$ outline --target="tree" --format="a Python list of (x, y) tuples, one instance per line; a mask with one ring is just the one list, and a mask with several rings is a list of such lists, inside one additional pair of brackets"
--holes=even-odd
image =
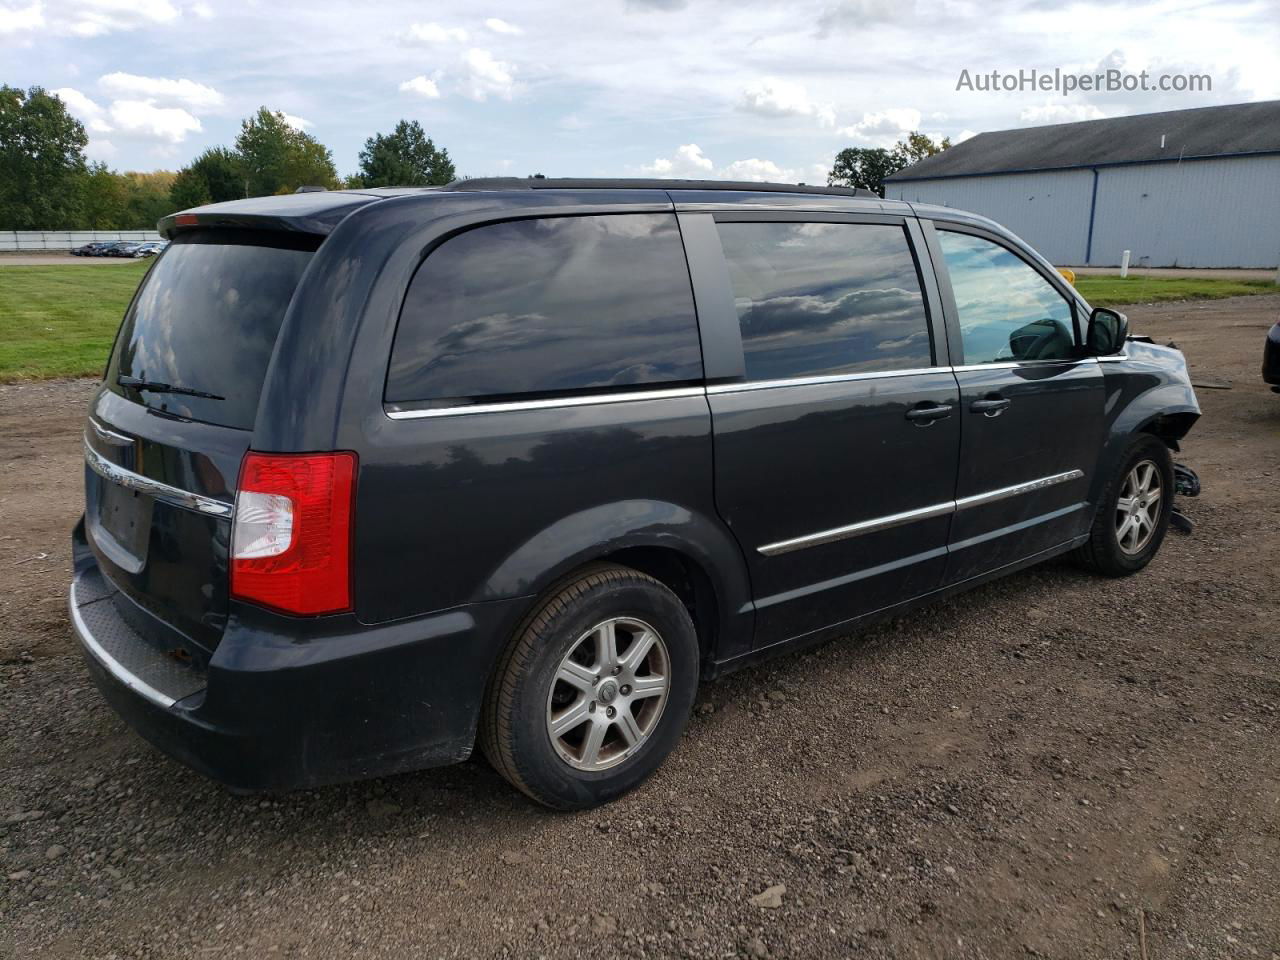
[(126, 227), (129, 196), (127, 178), (112, 171), (103, 163), (95, 163), (88, 167), (80, 179), (81, 202), (77, 227), (84, 229), (120, 229)]
[(884, 197), (883, 181), (892, 174), (925, 158), (944, 151), (952, 145), (949, 137), (936, 142), (926, 135), (914, 130), (890, 150), (882, 148), (848, 148), (837, 154), (828, 178), (828, 185), (834, 186), (838, 185), (870, 189)]
[(246, 179), (241, 158), (236, 152), (226, 148), (216, 147), (204, 151), (190, 165), (179, 172), (170, 187), (170, 207), (175, 211), (211, 203), (243, 198), (246, 194)]
[(446, 149), (437, 149), (432, 140), (428, 138), (418, 122), (400, 120), (390, 135), (377, 134), (367, 139), (360, 155), (360, 185), (372, 187), (444, 185), (455, 179), (456, 171)]
[(264, 106), (253, 116), (243, 121), (241, 131), (236, 140), (236, 148), (247, 185), (247, 195), (258, 196), (293, 192), (297, 187), (308, 185), (337, 189), (339, 182), (330, 151), (311, 136), (289, 125), (283, 113), (271, 111)]
[(918, 131), (914, 131), (893, 147), (893, 157), (901, 169), (948, 149), (952, 145), (949, 138), (944, 138), (939, 142), (935, 142), (928, 136)]
[(833, 186), (859, 187), (872, 190), (883, 197), (882, 180), (901, 167), (895, 164), (894, 155), (883, 148), (862, 148), (855, 147), (844, 149), (837, 154), (828, 178), (828, 185)]
[(126, 213), (127, 225), (131, 227), (154, 228), (159, 219), (175, 210), (171, 201), (171, 190), (177, 175), (171, 171), (155, 171), (151, 172), (130, 172), (123, 175), (127, 188), (127, 208)]
[(84, 150), (88, 141), (83, 125), (69, 114), (61, 100), (36, 85), (27, 90), (0, 85), (0, 229), (63, 229), (79, 225), (83, 195), (81, 183), (86, 173)]

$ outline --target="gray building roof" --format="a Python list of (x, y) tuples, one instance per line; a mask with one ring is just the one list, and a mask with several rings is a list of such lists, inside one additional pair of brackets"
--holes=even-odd
[(1265, 153), (1280, 153), (1280, 100), (1208, 107), (982, 133), (892, 175), (886, 180), (901, 181), (1126, 164)]

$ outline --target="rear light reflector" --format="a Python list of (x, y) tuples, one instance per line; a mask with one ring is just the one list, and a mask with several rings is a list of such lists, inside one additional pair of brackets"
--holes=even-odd
[(353, 498), (357, 458), (353, 452), (292, 455), (249, 453), (244, 458), (237, 492), (232, 535), (230, 588), (231, 596), (288, 613), (310, 615), (351, 610), (350, 559)]
[(175, 217), (175, 225), (180, 226), (194, 226), (198, 224), (198, 217), (193, 214), (182, 214)]

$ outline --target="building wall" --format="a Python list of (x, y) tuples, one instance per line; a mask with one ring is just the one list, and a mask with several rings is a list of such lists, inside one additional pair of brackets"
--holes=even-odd
[(1108, 168), (1100, 171), (1091, 265), (1118, 265), (1124, 248), (1131, 250), (1131, 264), (1146, 266), (1215, 267), (1274, 267), (1280, 264), (1280, 155)]
[(1280, 155), (1099, 168), (1092, 240), (1089, 244), (1089, 213), (1094, 174), (1090, 169), (894, 183), (888, 184), (887, 197), (940, 204), (976, 212), (1002, 223), (1058, 265), (1118, 266), (1125, 248), (1131, 251), (1131, 264), (1158, 267), (1276, 267), (1280, 262)]
[(1093, 176), (1090, 169), (907, 182), (886, 184), (886, 197), (942, 205), (981, 214), (1000, 223), (1037, 249), (1045, 258), (1058, 265), (1084, 264)]

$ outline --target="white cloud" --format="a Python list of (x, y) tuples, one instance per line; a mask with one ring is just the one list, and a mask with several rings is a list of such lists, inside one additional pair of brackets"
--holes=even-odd
[(314, 125), (311, 121), (301, 117), (287, 113), (282, 113), (283, 117), (286, 123), (294, 129), (300, 132)]
[(792, 182), (796, 180), (796, 174), (793, 170), (780, 167), (774, 162), (757, 158), (751, 158), (732, 162), (718, 171), (718, 176), (723, 179), (763, 182)]
[(823, 126), (835, 126), (835, 109), (829, 104), (819, 104), (811, 100), (805, 87), (799, 83), (767, 76), (750, 84), (744, 90), (741, 105), (746, 111), (767, 116), (788, 116), (813, 117)]
[(884, 146), (892, 146), (911, 132), (919, 129), (922, 117), (919, 111), (911, 108), (892, 108), (881, 111), (865, 113), (860, 121), (854, 125), (842, 128), (837, 132), (844, 137), (852, 139), (863, 145)]
[(488, 50), (473, 48), (467, 51), (461, 64), (464, 73), (463, 86), (465, 94), (474, 100), (483, 101), (491, 95), (510, 100), (515, 89), (514, 66), (504, 61), (496, 60)]
[(123, 133), (166, 141), (174, 144), (182, 142), (189, 133), (199, 133), (202, 129), (200, 121), (185, 110), (177, 107), (159, 107), (148, 101), (134, 100), (119, 100), (112, 103), (108, 111), (112, 127)]
[[(202, 132), (200, 120), (183, 108), (158, 106), (152, 99), (117, 99), (105, 107), (75, 88), (65, 87), (53, 91), (66, 105), (69, 112), (83, 123), (91, 134), (114, 133), (129, 138), (158, 140), (170, 145), (183, 142), (188, 134)], [(104, 158), (116, 153), (117, 148), (111, 141), (95, 137), (90, 143), (89, 155)]]
[(404, 38), (407, 42), (431, 45), (453, 43), (464, 43), (468, 38), (468, 32), (461, 28), (448, 28), (433, 22), (426, 23), (415, 23), (410, 26)]
[(420, 75), (409, 80), (403, 82), (398, 86), (401, 92), (413, 93), (428, 99), (438, 99), (441, 95), (437, 83), (424, 75)]
[(178, 104), (193, 109), (209, 109), (222, 106), (224, 99), (221, 93), (211, 87), (186, 79), (153, 78), (120, 72), (103, 75), (99, 80), (99, 87), (110, 95), (118, 97), (140, 97), (148, 100)]
[(94, 37), (118, 31), (132, 30), (141, 27), (171, 23), (179, 17), (179, 10), (168, 0), (147, 0), (141, 3), (130, 0), (79, 0), (67, 5), (66, 13), (57, 18), (56, 25), (62, 30), (81, 37)]
[(817, 19), (817, 31), (819, 36), (826, 36), (832, 33), (850, 31), (866, 32), (875, 23), (909, 19), (915, 15), (915, 0), (842, 0), (834, 5), (826, 8)]
[(110, 133), (111, 127), (106, 118), (106, 111), (88, 96), (74, 88), (66, 87), (53, 90), (52, 93), (62, 100), (71, 114), (82, 122), (91, 133)]
[(1063, 123), (1103, 118), (1107, 115), (1094, 104), (1067, 104), (1055, 103), (1022, 109), (1018, 118), (1022, 124), (1033, 125)]
[(523, 28), (502, 19), (494, 17), (485, 20), (484, 24), (490, 31), (501, 34), (510, 35), (519, 35), (524, 33)]
[(201, 2), (197, 2), (190, 7), (191, 13), (199, 19), (206, 20), (214, 18), (214, 11), (207, 3)]
[(700, 147), (696, 144), (691, 143), (679, 146), (672, 158), (657, 158), (650, 164), (641, 166), (642, 172), (654, 176), (664, 178), (695, 178), (704, 177), (712, 171), (714, 164), (710, 159), (704, 156)]
[[(737, 160), (717, 169), (712, 159), (706, 156), (697, 144), (692, 143), (679, 146), (672, 157), (661, 157), (640, 167), (641, 172), (647, 175), (665, 179), (715, 179), (753, 181), (759, 182), (770, 181), (790, 182), (798, 178), (795, 171), (781, 167), (772, 161), (756, 158)], [(825, 168), (821, 176), (825, 177)]]
[(90, 161), (107, 162), (113, 159), (118, 151), (112, 141), (105, 139), (91, 138), (86, 147), (86, 155)]
[(24, 7), (0, 7), (0, 35), (2, 35), (41, 28), (45, 23), (41, 4), (38, 0)]

